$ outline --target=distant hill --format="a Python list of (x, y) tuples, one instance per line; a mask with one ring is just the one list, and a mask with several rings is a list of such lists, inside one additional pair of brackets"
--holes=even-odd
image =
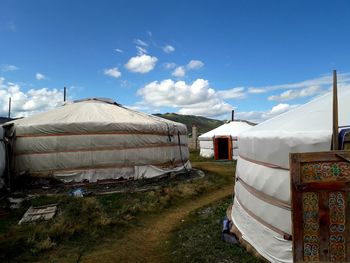
[(194, 124), (197, 126), (198, 134), (199, 135), (207, 132), (220, 126), (226, 122), (227, 121), (222, 121), (203, 117), (199, 116), (189, 115), (182, 115), (174, 113), (167, 113), (163, 114), (153, 114), (156, 116), (160, 117), (177, 122), (182, 123), (186, 125), (188, 130), (188, 133), (191, 134), (192, 130), (192, 125)]

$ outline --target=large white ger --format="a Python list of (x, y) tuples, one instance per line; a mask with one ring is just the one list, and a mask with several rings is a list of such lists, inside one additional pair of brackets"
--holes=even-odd
[(181, 170), (185, 167), (190, 168), (190, 164), (188, 160), (187, 130), (185, 125), (135, 111), (121, 106), (110, 100), (102, 99), (89, 99), (74, 102), (43, 113), (10, 122), (5, 125), (6, 133), (13, 137), (14, 143), (12, 159), (12, 167), (16, 174), (25, 173), (33, 175), (51, 175), (64, 182), (78, 182), (86, 180), (90, 182), (107, 179), (151, 178), (169, 172)]
[[(326, 151), (331, 149), (332, 127), (332, 94), (329, 93), (293, 110), (266, 121), (239, 135), (239, 154), (236, 172), (235, 194), (231, 217), (233, 222), (233, 229), (237, 233), (262, 256), (271, 262), (292, 262), (292, 241), (288, 240), (292, 233), (290, 184), (289, 161), (289, 153), (300, 152)], [(338, 90), (339, 110), (339, 129), (343, 135), (342, 139), (350, 134), (350, 88)]]
[(207, 158), (224, 159), (237, 159), (238, 153), (237, 135), (242, 132), (246, 131), (253, 126), (244, 121), (230, 121), (198, 137), (200, 148), (200, 155)]

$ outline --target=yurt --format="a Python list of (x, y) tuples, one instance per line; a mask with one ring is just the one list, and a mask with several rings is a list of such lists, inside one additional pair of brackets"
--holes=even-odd
[(2, 126), (0, 126), (0, 189), (4, 187), (4, 175), (6, 163), (5, 145), (4, 142), (4, 135)]
[(124, 107), (108, 99), (87, 99), (68, 104), (49, 111), (13, 121), (5, 124), (6, 136), (13, 140), (13, 148), (11, 158), (11, 168), (14, 174), (28, 174), (34, 176), (52, 176), (64, 182), (78, 182), (85, 181), (94, 182), (107, 179), (132, 179), (149, 178), (190, 167), (188, 159), (187, 130), (185, 125), (135, 111)]
[(244, 121), (230, 121), (198, 137), (200, 149), (200, 155), (203, 157), (210, 158), (214, 157), (215, 160), (226, 159), (230, 160), (237, 159), (238, 153), (237, 135), (250, 129), (252, 125)]
[[(292, 244), (291, 237), (292, 233), (289, 159), (289, 153), (300, 152), (326, 151), (331, 149), (332, 125), (332, 93), (327, 94), (288, 112), (266, 121), (239, 135), (239, 154), (236, 171), (235, 194), (231, 215), (233, 226), (233, 231), (240, 237), (244, 244), (254, 248), (261, 256), (271, 262), (292, 262)], [(350, 89), (345, 87), (338, 91), (339, 118), (340, 144), (341, 148), (348, 147), (346, 142), (349, 138), (350, 130)]]

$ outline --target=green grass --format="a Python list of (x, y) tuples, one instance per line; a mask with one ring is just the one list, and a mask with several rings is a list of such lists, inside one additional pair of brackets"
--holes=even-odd
[[(213, 165), (213, 162), (200, 162), (197, 167), (208, 171), (204, 178), (187, 181), (179, 181), (171, 180), (159, 189), (144, 192), (122, 193), (80, 198), (75, 198), (67, 196), (40, 196), (25, 201), (19, 209), (11, 211), (8, 215), (0, 217), (0, 261), (13, 262), (30, 262), (42, 259), (43, 262), (47, 255), (60, 258), (67, 254), (78, 257), (85, 249), (89, 249), (111, 237), (121, 236), (129, 229), (140, 222), (145, 215), (161, 213), (165, 209), (175, 207), (184, 202), (189, 198), (193, 198), (233, 182), (234, 163), (230, 162)], [(47, 222), (41, 222), (29, 224), (16, 225), (25, 212), (30, 206), (48, 205), (46, 204), (58, 203), (58, 211), (54, 219)]]
[(170, 262), (175, 263), (206, 262), (210, 263), (223, 262), (235, 262), (239, 263), (252, 262), (260, 262), (258, 259), (249, 254), (241, 247), (237, 245), (233, 245), (226, 243), (221, 240), (222, 220), (226, 214), (226, 210), (232, 203), (231, 198), (227, 198), (217, 203), (203, 207), (191, 213), (187, 219), (179, 225), (177, 229), (173, 232), (171, 240), (169, 241), (167, 249), (172, 256)]
[[(206, 172), (206, 177), (184, 181), (178, 180), (169, 180), (162, 184), (160, 188), (141, 192), (120, 193), (80, 198), (59, 195), (49, 196), (38, 196), (25, 201), (19, 209), (9, 210), (8, 205), (3, 199), (0, 203), (2, 209), (10, 212), (0, 218), (0, 262), (76, 262), (85, 251), (94, 249), (98, 245), (122, 237), (134, 226), (142, 223), (142, 219), (149, 215), (157, 216), (165, 210), (179, 207), (188, 200), (228, 185), (233, 185), (236, 161), (215, 162), (199, 157), (198, 151), (190, 154), (194, 168), (200, 169)], [(239, 251), (245, 255), (242, 250), (232, 249), (220, 241), (221, 220), (228, 203), (223, 203), (214, 209), (215, 213), (207, 218), (202, 218), (201, 214), (193, 214), (182, 226), (189, 228), (198, 229), (189, 236), (200, 234), (200, 229), (206, 229), (211, 232), (212, 242), (214, 250), (209, 250), (204, 243), (196, 243), (193, 254), (195, 260), (204, 249), (209, 259), (220, 259), (221, 255), (218, 251), (223, 250), (224, 256), (236, 255), (234, 251)], [(58, 211), (55, 217), (47, 222), (39, 222), (30, 224), (16, 225), (26, 210), (31, 206), (39, 206), (54, 203), (58, 203)], [(171, 258), (176, 262), (180, 262), (182, 257), (177, 251)], [(178, 244), (182, 240), (174, 239), (171, 244)], [(201, 261), (205, 262), (216, 262), (214, 261)], [(200, 241), (201, 235), (196, 242)]]
[(213, 161), (213, 158), (207, 158), (200, 156), (199, 151), (199, 150), (192, 150), (190, 151), (189, 160), (192, 162), (204, 162)]

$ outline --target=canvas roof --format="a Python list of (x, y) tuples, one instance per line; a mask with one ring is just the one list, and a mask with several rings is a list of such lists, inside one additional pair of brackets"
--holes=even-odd
[(113, 131), (118, 130), (129, 131), (168, 132), (173, 133), (178, 130), (182, 134), (186, 134), (187, 130), (185, 125), (155, 116), (139, 112), (123, 107), (118, 104), (111, 101), (96, 99), (90, 99), (88, 100), (82, 100), (62, 106), (46, 112), (41, 113), (25, 118), (6, 123), (5, 125), (16, 124), (16, 135), (27, 134), (48, 133), (52, 132), (57, 133), (63, 133), (68, 131), (73, 132)]

